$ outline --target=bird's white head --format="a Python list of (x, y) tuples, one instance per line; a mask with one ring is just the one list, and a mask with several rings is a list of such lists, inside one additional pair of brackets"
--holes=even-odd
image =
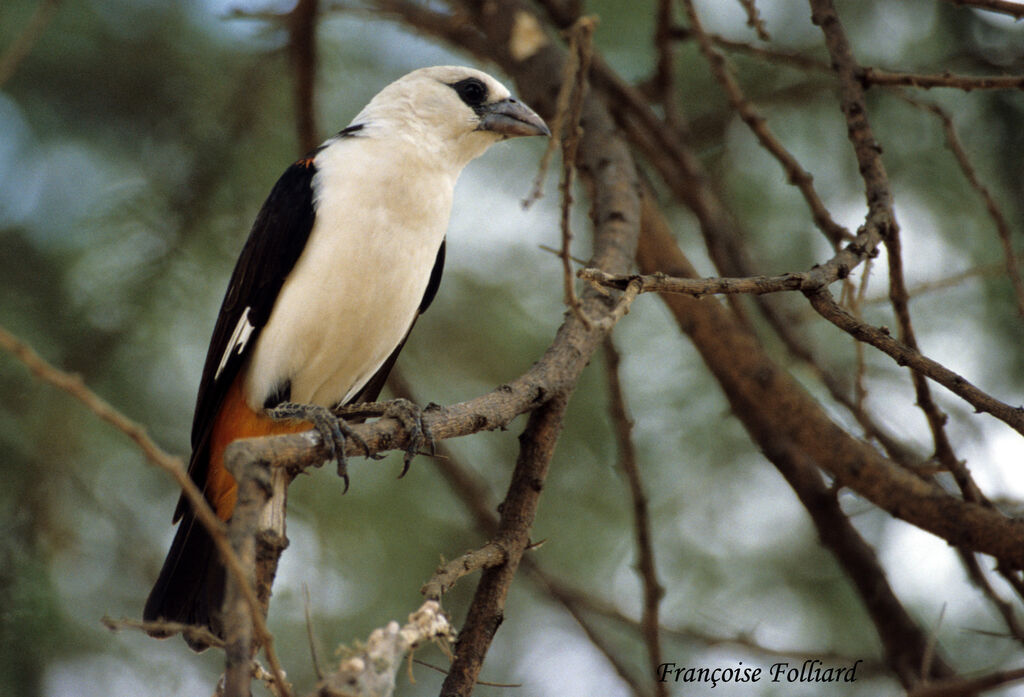
[(359, 134), (378, 138), (398, 138), (414, 151), (429, 157), (438, 157), (448, 165), (460, 169), (472, 159), (482, 154), (491, 144), (507, 138), (534, 135), (550, 135), (550, 131), (542, 119), (528, 107), (512, 97), (508, 89), (488, 74), (468, 67), (450, 66), (434, 66), (413, 71), (382, 89), (356, 117), (351, 124), (363, 126)]

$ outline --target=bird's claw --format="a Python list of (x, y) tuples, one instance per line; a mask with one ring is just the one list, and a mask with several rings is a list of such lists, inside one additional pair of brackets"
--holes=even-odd
[(430, 455), (434, 455), (434, 439), (422, 420), (423, 410), (418, 406), (405, 398), (397, 398), (384, 402), (362, 403), (348, 405), (335, 410), (337, 413), (362, 417), (394, 418), (400, 423), (409, 435), (409, 441), (403, 456), (403, 467), (399, 477), (403, 477), (408, 471), (413, 459), (424, 445), (428, 446)]
[(369, 458), (370, 451), (366, 441), (342, 419), (332, 413), (330, 409), (317, 405), (286, 402), (266, 411), (273, 419), (297, 419), (310, 422), (319, 433), (324, 444), (337, 464), (337, 475), (343, 479), (345, 493), (349, 487), (349, 480), (345, 450), (346, 440), (350, 439), (360, 445)]
[(403, 455), (403, 468), (399, 476), (400, 479), (407, 473), (413, 459), (424, 445), (428, 446), (430, 455), (435, 454), (435, 441), (423, 421), (423, 413), (420, 407), (408, 400), (402, 398), (398, 398), (385, 403), (385, 408), (383, 416), (394, 418), (404, 426), (409, 435), (409, 442)]

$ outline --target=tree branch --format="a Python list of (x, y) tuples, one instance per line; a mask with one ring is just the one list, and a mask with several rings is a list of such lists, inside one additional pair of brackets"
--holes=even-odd
[[(764, 353), (754, 336), (739, 327), (720, 304), (684, 296), (662, 294), (682, 330), (689, 335), (731, 403), (734, 412), (769, 459), (785, 454), (779, 447), (798, 447), (811, 461), (834, 477), (839, 485), (848, 487), (888, 512), (952, 543), (1005, 560), (1013, 568), (1024, 568), (1024, 521), (1008, 518), (994, 510), (953, 497), (938, 487), (884, 458), (874, 448), (851, 436), (838, 426), (802, 388)], [(645, 221), (637, 260), (642, 270), (667, 269), (681, 276), (693, 270), (664, 226)]]
[(501, 516), (496, 541), (506, 550), (507, 558), (503, 564), (485, 569), (455, 647), (455, 658), (442, 688), (442, 694), (467, 696), (472, 693), (487, 650), (502, 620), (506, 596), (525, 550), (529, 544), (529, 535), (556, 443), (561, 430), (568, 394), (560, 394), (532, 412), (526, 428), (520, 437), (521, 449), (507, 495), (500, 508)]

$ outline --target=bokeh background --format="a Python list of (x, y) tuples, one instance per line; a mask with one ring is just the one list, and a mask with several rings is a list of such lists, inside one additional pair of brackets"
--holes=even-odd
[[(206, 346), (230, 270), (258, 207), (277, 177), (299, 152), (285, 30), (261, 14), (288, 11), (287, 2), (63, 0), (28, 53), (0, 83), (0, 322), (55, 364), (76, 374), (172, 452), (187, 456), (191, 412)], [(615, 332), (636, 443), (650, 497), (659, 575), (664, 586), (665, 658), (683, 666), (761, 665), (822, 653), (835, 663), (864, 659), (854, 685), (718, 686), (715, 695), (895, 695), (900, 687), (879, 668), (878, 639), (847, 579), (824, 550), (787, 484), (753, 447), (696, 355), (656, 297), (642, 297)], [(110, 633), (99, 618), (137, 617), (171, 539), (176, 487), (122, 435), (3, 355), (0, 377), (0, 694), (28, 696), (210, 695), (223, 664), (216, 651), (196, 656), (178, 639), (159, 641), (131, 631)], [(419, 606), (418, 588), (437, 564), (485, 541), (426, 457), (398, 481), (399, 459), (352, 460), (349, 494), (326, 468), (296, 481), (290, 492), (289, 538), (269, 617), (283, 662), (300, 694), (314, 683), (305, 623), (305, 587), (322, 658)], [(561, 271), (557, 258), (540, 247), (559, 243), (556, 181), (549, 176), (543, 199), (523, 209), (545, 143), (535, 139), (499, 145), (465, 171), (458, 188), (442, 291), (406, 347), (398, 366), (422, 403), (466, 400), (516, 376), (538, 358), (562, 320)], [(914, 295), (915, 324), (925, 352), (1004, 400), (1018, 404), (1023, 384), (1022, 329), (992, 221), (948, 150), (936, 118), (876, 89), (872, 117), (893, 179), (912, 289), (965, 273), (965, 278)], [(604, 372), (595, 360), (573, 397), (533, 536), (546, 544), (530, 553), (550, 574), (632, 617), (639, 617), (640, 591), (625, 480), (616, 469)], [(681, 99), (702, 159), (746, 230), (763, 273), (800, 270), (831, 256), (794, 189), (731, 111), (692, 44), (681, 41), (677, 57)], [(843, 493), (858, 529), (875, 545), (897, 593), (921, 624), (933, 630), (956, 667), (968, 674), (1021, 665), (1021, 652), (992, 608), (971, 587), (948, 545)], [(837, 3), (862, 64), (924, 72), (1017, 73), (1024, 67), (1024, 23), (935, 0)], [(567, 612), (521, 575), (481, 677), (522, 688), (478, 686), (479, 695), (625, 695), (628, 690)], [(380, 87), (410, 70), (431, 64), (475, 62), (351, 2), (326, 8), (320, 22), (316, 112), (323, 138), (340, 129)], [(794, 70), (736, 55), (741, 82), (815, 181), (836, 219), (855, 230), (863, 216), (863, 195), (827, 74)], [(948, 108), (982, 178), (1019, 234), (1024, 213), (1024, 93), (933, 90), (915, 95)], [(1024, 492), (1020, 437), (941, 393), (959, 449), (987, 494), (1015, 511)], [(640, 82), (653, 71), (654, 2), (587, 1), (586, 10), (601, 17), (594, 44), (621, 75)], [(924, 460), (930, 441), (905, 372), (868, 349), (869, 404)], [(500, 498), (516, 454), (517, 420), (510, 429), (446, 443)], [(827, 60), (805, 2), (760, 0), (758, 5), (776, 46)], [(787, 307), (827, 361), (843, 371), (855, 352), (849, 337), (815, 321), (796, 298)], [(709, 31), (753, 42), (739, 2), (698, 2)], [(37, 0), (0, 2), (0, 56), (15, 43), (41, 5)], [(629, 666), (643, 667), (643, 646), (634, 627), (597, 617), (594, 624)], [(672, 223), (686, 252), (712, 274), (691, 216), (670, 206)], [(416, 684), (400, 677), (399, 695), (435, 695), (442, 676), (415, 665)], [(458, 624), (473, 589), (467, 578), (444, 601)], [(586, 210), (575, 216), (577, 257), (588, 256)], [(795, 369), (811, 390), (827, 401), (812, 372)], [(678, 685), (672, 694), (713, 694), (708, 686)], [(890, 322), (884, 304), (867, 305), (880, 324)], [(417, 656), (444, 666), (442, 654), (430, 648)], [(868, 300), (886, 292), (882, 273)]]

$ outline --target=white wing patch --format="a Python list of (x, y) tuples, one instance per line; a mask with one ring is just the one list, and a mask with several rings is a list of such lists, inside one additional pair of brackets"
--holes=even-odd
[(218, 379), (222, 371), (233, 354), (241, 355), (251, 335), (255, 328), (249, 321), (248, 316), (251, 306), (247, 306), (243, 312), (230, 338), (227, 346), (214, 376), (214, 380)]

